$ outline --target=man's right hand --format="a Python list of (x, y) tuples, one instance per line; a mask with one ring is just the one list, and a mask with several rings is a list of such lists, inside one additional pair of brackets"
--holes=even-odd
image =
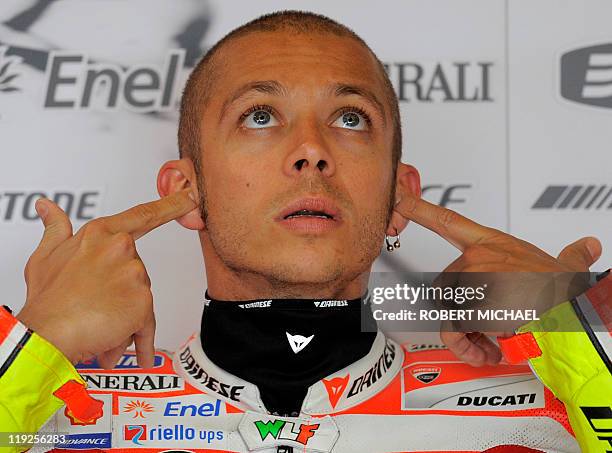
[(37, 200), (36, 209), (43, 221), (45, 229), (41, 242), (27, 262), (24, 273), (27, 286), (26, 304), (16, 318), (58, 347), (73, 364), (96, 356), (104, 368), (113, 368), (126, 349), (134, 341), (139, 365), (144, 368), (153, 366), (155, 322), (150, 279), (135, 247), (135, 240), (159, 226), (184, 215), (197, 207), (186, 189), (155, 201), (139, 205), (118, 214), (93, 220), (83, 226), (73, 235), (71, 222), (65, 212), (50, 200), (44, 199)]

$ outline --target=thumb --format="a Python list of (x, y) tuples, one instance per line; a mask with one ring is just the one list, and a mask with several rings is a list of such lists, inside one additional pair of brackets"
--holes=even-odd
[(66, 213), (56, 204), (50, 200), (43, 198), (39, 198), (35, 205), (35, 209), (42, 220), (45, 228), (43, 236), (35, 253), (41, 257), (47, 256), (61, 244), (72, 236), (73, 232), (70, 220)]
[(602, 252), (602, 246), (599, 240), (594, 237), (585, 237), (570, 244), (563, 249), (558, 256), (558, 260), (569, 267), (578, 272), (588, 271), (588, 268), (598, 260)]

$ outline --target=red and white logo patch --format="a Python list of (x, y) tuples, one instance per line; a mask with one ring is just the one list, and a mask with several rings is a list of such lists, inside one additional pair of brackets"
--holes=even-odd
[(337, 377), (329, 380), (323, 379), (322, 381), (328, 393), (330, 404), (334, 409), (345, 390), (348, 384), (350, 377), (348, 373), (345, 377)]
[(432, 382), (436, 380), (440, 375), (442, 370), (438, 367), (420, 367), (411, 370), (413, 377), (423, 383), (427, 384)]

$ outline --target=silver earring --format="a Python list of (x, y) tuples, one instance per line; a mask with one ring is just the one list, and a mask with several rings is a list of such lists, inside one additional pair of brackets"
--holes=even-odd
[(385, 234), (385, 239), (387, 251), (391, 252), (400, 247), (400, 243), (399, 234), (396, 229), (396, 238), (393, 244), (391, 244), (390, 236), (386, 235)]

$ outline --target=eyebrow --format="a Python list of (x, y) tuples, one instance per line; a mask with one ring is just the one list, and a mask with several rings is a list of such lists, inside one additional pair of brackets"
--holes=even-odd
[(382, 104), (373, 92), (366, 88), (353, 85), (349, 85), (340, 83), (336, 83), (332, 88), (332, 90), (336, 96), (345, 96), (356, 95), (365, 98), (375, 108), (383, 122), (383, 124), (386, 124), (386, 118), (384, 105)]
[[(223, 104), (221, 110), (220, 117), (224, 116), (226, 110), (236, 101), (252, 92), (256, 92), (275, 96), (284, 97), (288, 96), (288, 92), (284, 86), (275, 80), (266, 80), (262, 81), (256, 81), (247, 83), (236, 90)], [(362, 97), (372, 105), (380, 116), (385, 125), (386, 121), (385, 109), (383, 104), (372, 91), (364, 87), (340, 83), (336, 83), (330, 87), (329, 93), (338, 97), (356, 95)]]
[(256, 92), (278, 96), (287, 96), (287, 91), (280, 83), (274, 80), (266, 80), (264, 81), (257, 81), (248, 83), (242, 86), (234, 92), (232, 96), (227, 99), (222, 105), (220, 117), (224, 116), (225, 112), (230, 106), (232, 104), (244, 96), (252, 92)]

